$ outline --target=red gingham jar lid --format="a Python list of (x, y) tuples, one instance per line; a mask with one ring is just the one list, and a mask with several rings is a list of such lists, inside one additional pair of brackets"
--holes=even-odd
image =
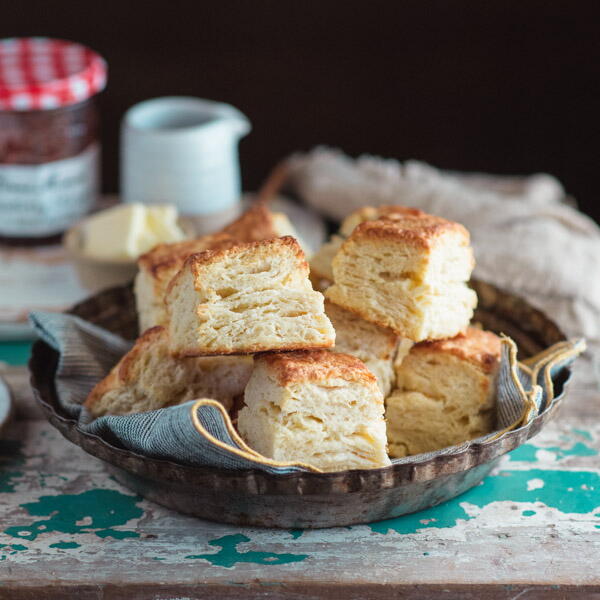
[(106, 85), (107, 65), (101, 56), (85, 46), (69, 41), (38, 37), (29, 38), (12, 38), (0, 40), (0, 110), (24, 111), (57, 108), (81, 102), (101, 91)]

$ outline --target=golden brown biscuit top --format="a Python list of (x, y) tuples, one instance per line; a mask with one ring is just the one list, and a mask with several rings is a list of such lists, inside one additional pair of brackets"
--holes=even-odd
[(278, 235), (273, 213), (270, 211), (266, 203), (258, 201), (253, 204), (239, 217), (227, 226), (222, 229), (221, 232), (234, 238), (241, 242), (249, 242), (258, 241), (279, 236)]
[(158, 278), (165, 274), (169, 274), (180, 269), (186, 258), (193, 254), (208, 250), (231, 247), (239, 243), (250, 242), (277, 237), (277, 233), (272, 214), (264, 202), (256, 202), (244, 213), (234, 221), (217, 233), (207, 235), (196, 239), (186, 240), (180, 242), (159, 244), (138, 259), (138, 266)]
[(473, 327), (468, 327), (466, 333), (458, 335), (451, 339), (422, 342), (414, 345), (410, 353), (419, 352), (433, 352), (448, 353), (479, 366), (486, 374), (494, 371), (500, 360), (501, 348), (501, 340), (496, 334)]
[(184, 269), (189, 267), (194, 271), (203, 266), (219, 262), (226, 258), (252, 251), (259, 253), (265, 253), (270, 256), (279, 254), (287, 249), (292, 251), (299, 262), (298, 268), (304, 268), (308, 271), (308, 266), (302, 249), (295, 238), (291, 236), (284, 236), (282, 237), (246, 243), (237, 243), (232, 246), (225, 244), (215, 249), (208, 250), (188, 256), (184, 264)]
[(356, 226), (364, 222), (369, 221), (378, 220), (382, 218), (388, 218), (392, 219), (406, 217), (419, 217), (426, 216), (426, 213), (419, 209), (397, 205), (383, 205), (378, 207), (366, 206), (361, 208), (353, 212), (342, 221), (340, 228), (340, 233), (346, 237), (350, 235)]
[(291, 383), (313, 382), (318, 383), (328, 379), (337, 378), (352, 382), (378, 384), (375, 376), (370, 372), (362, 361), (351, 355), (323, 350), (316, 350), (312, 351), (298, 351), (275, 353), (265, 353), (254, 356), (257, 363), (266, 365), (275, 375), (280, 385), (285, 386)]
[(191, 255), (212, 248), (217, 244), (229, 244), (234, 245), (235, 241), (230, 236), (224, 235), (213, 234), (199, 238), (173, 243), (163, 243), (156, 246), (151, 250), (143, 255), (138, 260), (138, 266), (143, 269), (149, 272), (155, 277), (159, 277), (166, 271), (178, 270), (183, 264), (186, 258)]
[(416, 216), (395, 214), (391, 214), (374, 221), (366, 221), (356, 227), (348, 239), (355, 240), (368, 238), (402, 242), (426, 248), (430, 248), (439, 237), (450, 232), (455, 232), (463, 238), (467, 245), (470, 239), (469, 233), (465, 227), (458, 223), (425, 213)]
[(153, 347), (162, 352), (167, 352), (167, 333), (164, 327), (160, 326), (156, 326), (148, 329), (139, 336), (132, 347), (119, 361), (111, 370), (109, 374), (94, 387), (88, 396), (84, 404), (88, 409), (92, 407), (101, 400), (105, 393), (111, 390), (136, 380), (138, 376), (139, 368), (143, 368), (143, 364), (140, 364), (140, 359)]
[(167, 330), (162, 326), (155, 326), (148, 329), (140, 335), (135, 342), (133, 347), (122, 357), (118, 364), (118, 376), (120, 381), (125, 382), (131, 380), (133, 375), (133, 370), (137, 362), (150, 348), (154, 347), (164, 352), (167, 352)]

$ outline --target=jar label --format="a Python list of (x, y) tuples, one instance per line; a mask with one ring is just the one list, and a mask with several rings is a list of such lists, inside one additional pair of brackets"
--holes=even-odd
[(37, 165), (24, 165), (0, 164), (0, 235), (19, 237), (40, 237), (59, 233), (67, 229), (91, 209), (98, 195), (98, 184), (99, 148), (98, 144), (93, 144), (74, 157)]

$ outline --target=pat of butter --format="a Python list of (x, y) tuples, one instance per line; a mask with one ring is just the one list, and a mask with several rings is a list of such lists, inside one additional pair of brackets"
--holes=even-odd
[(132, 204), (122, 204), (100, 212), (87, 219), (83, 226), (83, 252), (90, 257), (109, 260), (114, 259), (129, 259), (134, 260), (159, 243), (180, 241), (185, 238), (185, 234), (177, 224), (177, 212), (175, 206), (165, 205), (149, 206), (138, 203)]

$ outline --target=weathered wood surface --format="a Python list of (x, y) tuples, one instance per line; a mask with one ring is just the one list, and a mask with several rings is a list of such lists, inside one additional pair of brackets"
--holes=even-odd
[(284, 598), (341, 598), (345, 600), (377, 598), (600, 598), (600, 394), (574, 389), (559, 419), (532, 441), (505, 458), (498, 469), (478, 487), (441, 506), (413, 515), (363, 526), (312, 531), (246, 529), (201, 521), (177, 514), (133, 495), (107, 475), (100, 462), (66, 441), (48, 424), (38, 419), (27, 398), (23, 372), (12, 369), (7, 378), (20, 393), (20, 419), (11, 431), (9, 440), (0, 441), (0, 599), (84, 598)]

